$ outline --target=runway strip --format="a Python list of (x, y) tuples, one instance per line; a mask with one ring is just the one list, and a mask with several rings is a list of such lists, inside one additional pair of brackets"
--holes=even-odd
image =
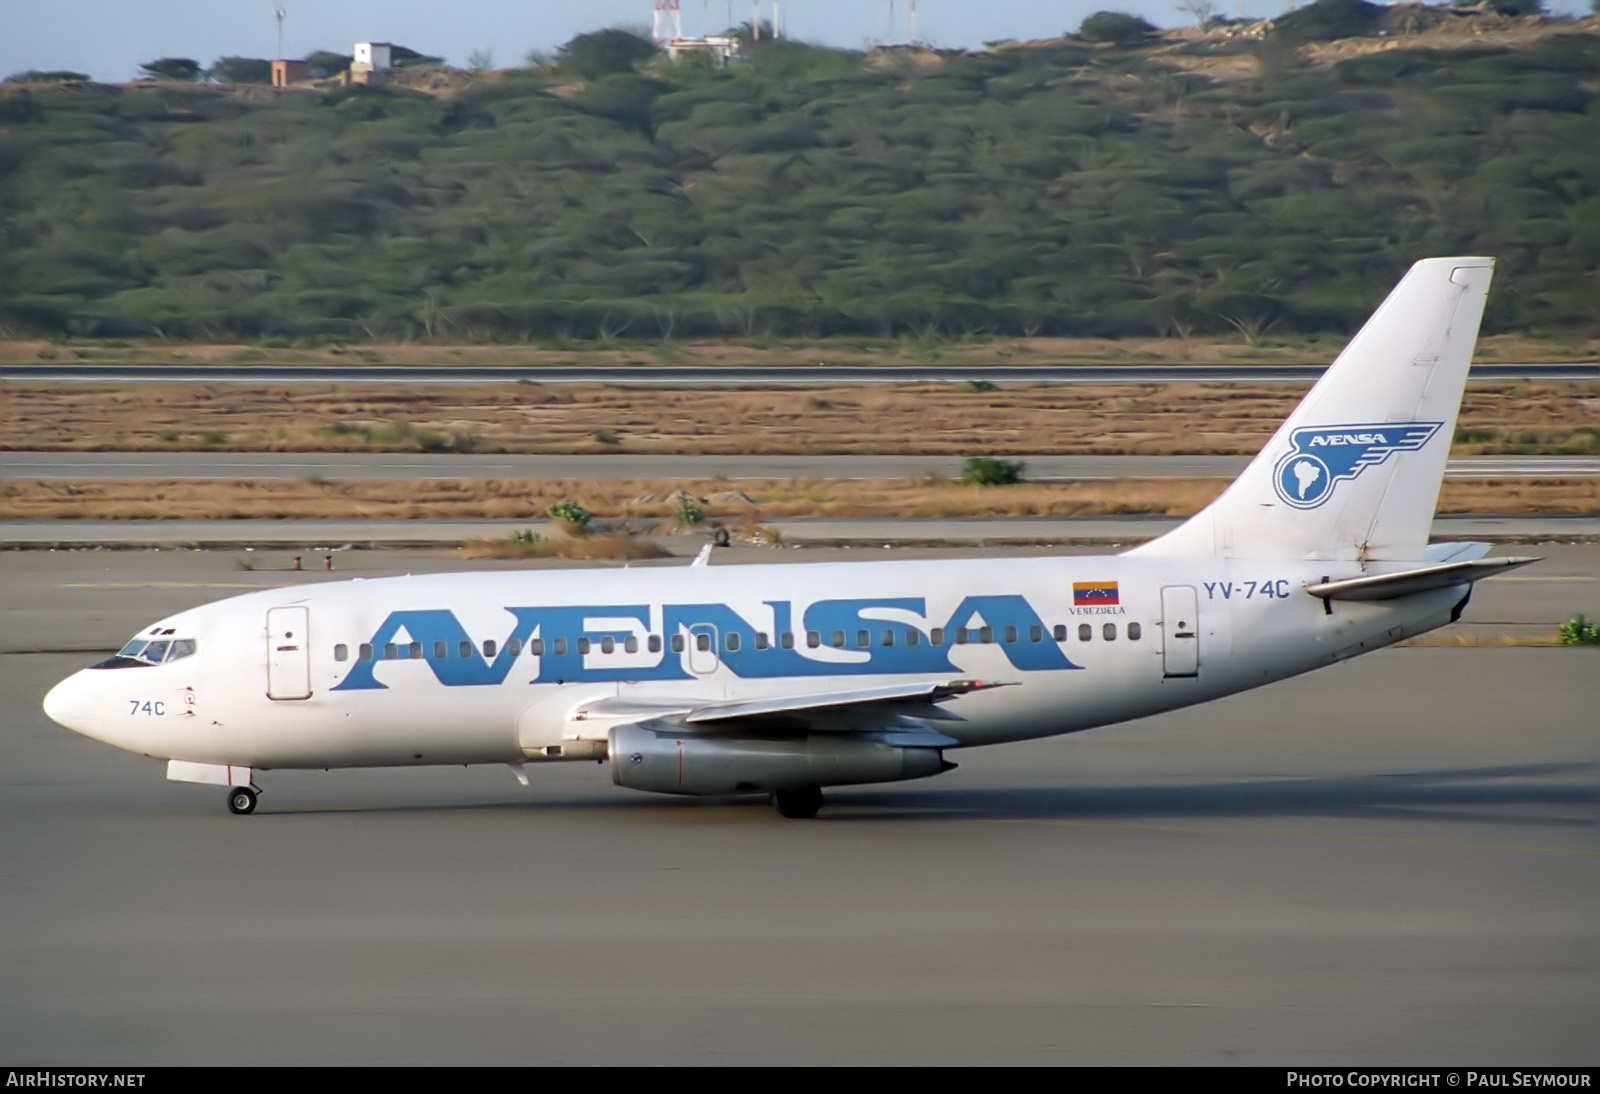
[[(474, 479), (727, 479), (731, 480), (834, 479), (918, 479), (933, 475), (956, 479), (961, 475), (964, 460), (958, 456), (688, 456), (608, 454), (596, 455), (422, 455), (397, 453), (75, 452), (23, 452), (0, 453), (0, 478), (26, 480), (145, 479), (235, 480), (320, 478), (328, 481)], [(1029, 481), (1054, 481), (1184, 477), (1235, 478), (1252, 459), (1247, 456), (1093, 456), (1021, 455)], [(1600, 477), (1600, 458), (1547, 456), (1513, 457), (1483, 456), (1452, 459), (1447, 466), (1446, 476), (1465, 478), (1542, 477)]]
[[(715, 385), (747, 386), (988, 381), (994, 383), (1132, 383), (1281, 381), (1314, 382), (1326, 369), (1327, 365), (1231, 364), (913, 365), (861, 366), (816, 364), (793, 366), (690, 366), (678, 365), (548, 366), (226, 365), (12, 364), (0, 369), (0, 380), (26, 381), (153, 382), (203, 382), (478, 383), (493, 382)], [(1600, 380), (1600, 364), (1592, 362), (1558, 363), (1479, 363), (1471, 366), (1471, 380), (1588, 381)]]
[[(364, 548), (455, 547), (477, 537), (506, 537), (525, 528), (548, 534), (554, 531), (544, 520), (116, 520), (15, 520), (0, 522), (0, 548), (71, 548), (163, 546), (301, 548), (324, 551), (347, 546)], [(1092, 518), (1040, 518), (776, 519), (762, 524), (777, 531), (786, 547), (1094, 544), (1129, 545), (1153, 538), (1183, 522), (1177, 517), (1096, 517)], [(1600, 540), (1600, 516), (1466, 516), (1435, 518), (1432, 538), (1499, 542), (1586, 542)], [(710, 533), (667, 537), (667, 549), (692, 556)], [(622, 524), (649, 532), (659, 521), (595, 522), (601, 528)]]

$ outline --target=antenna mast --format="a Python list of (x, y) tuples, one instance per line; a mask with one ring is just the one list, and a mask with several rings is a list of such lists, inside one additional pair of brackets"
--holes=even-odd
[(658, 44), (683, 37), (680, 0), (655, 0), (654, 7), (653, 40)]
[(274, 13), (277, 23), (277, 48), (276, 59), (283, 59), (284, 55), (283, 39), (284, 23), (286, 16), (286, 9), (280, 5), (274, 7)]

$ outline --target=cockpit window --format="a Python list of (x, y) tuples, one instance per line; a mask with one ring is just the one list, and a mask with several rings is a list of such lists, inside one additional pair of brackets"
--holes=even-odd
[(114, 656), (90, 667), (97, 668), (111, 668), (144, 667), (171, 662), (193, 655), (197, 649), (197, 643), (195, 639), (165, 638), (157, 639), (135, 638)]

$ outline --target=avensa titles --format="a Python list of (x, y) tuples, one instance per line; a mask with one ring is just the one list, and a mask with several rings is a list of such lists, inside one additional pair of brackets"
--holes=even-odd
[(739, 677), (754, 678), (954, 672), (951, 649), (962, 644), (995, 644), (1018, 671), (1080, 670), (1066, 657), (1034, 608), (1019, 594), (966, 596), (940, 625), (929, 627), (924, 598), (857, 598), (818, 600), (805, 607), (797, 628), (790, 600), (765, 600), (760, 623), (723, 603), (503, 606), (513, 620), (503, 639), (479, 647), (453, 612), (444, 608), (392, 610), (378, 626), (335, 691), (384, 689), (376, 674), (392, 662), (423, 659), (439, 683), (449, 687), (501, 685), (517, 663), (532, 664), (538, 681), (628, 681), (690, 679), (696, 653), (711, 657)]

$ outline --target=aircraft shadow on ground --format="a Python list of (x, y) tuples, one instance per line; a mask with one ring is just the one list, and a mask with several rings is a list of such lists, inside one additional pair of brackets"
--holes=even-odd
[[(1600, 763), (1568, 762), (1303, 778), (1291, 777), (1231, 781), (1079, 786), (962, 788), (915, 785), (828, 788), (821, 820), (854, 822), (984, 820), (1042, 820), (1126, 823), (1266, 817), (1433, 820), (1469, 823), (1492, 823), (1556, 829), (1593, 826), (1600, 817)], [(536, 783), (527, 798), (475, 803), (377, 804), (287, 808), (267, 811), (300, 815), (351, 812), (415, 812), (524, 810), (603, 813), (625, 818), (674, 812), (743, 812), (745, 808), (769, 809), (763, 797), (697, 799), (656, 795), (633, 797), (541, 797)]]
[(824, 815), (857, 819), (946, 819), (1043, 820), (1127, 823), (1228, 818), (1279, 817), (1359, 819), (1408, 818), (1560, 828), (1593, 825), (1600, 807), (1600, 765), (1585, 762), (1516, 765), (1340, 776), (1269, 778), (1228, 782), (965, 789), (894, 788), (868, 795), (852, 788), (831, 792)]

